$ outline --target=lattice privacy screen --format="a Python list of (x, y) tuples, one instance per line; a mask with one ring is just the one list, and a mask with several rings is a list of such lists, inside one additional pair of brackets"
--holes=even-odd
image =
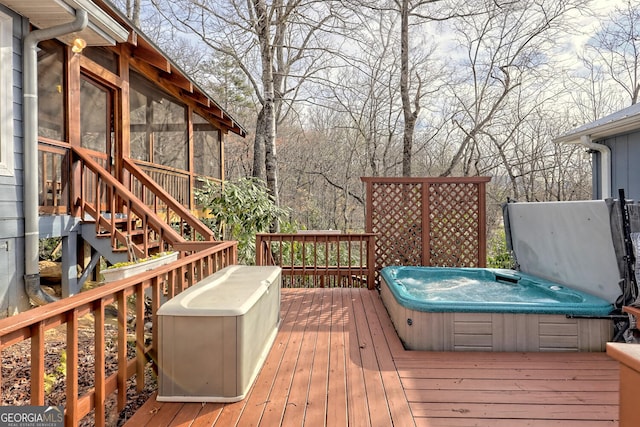
[(377, 234), (375, 251), (376, 271), (387, 265), (412, 265), (462, 267), (484, 267), (486, 263), (486, 227), (485, 184), (491, 179), (487, 177), (453, 178), (362, 178), (367, 187), (366, 232)]

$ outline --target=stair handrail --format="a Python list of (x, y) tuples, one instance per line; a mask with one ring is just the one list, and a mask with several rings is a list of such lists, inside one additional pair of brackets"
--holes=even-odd
[(154, 195), (167, 205), (167, 207), (179, 216), (181, 220), (185, 222), (204, 238), (205, 241), (214, 241), (215, 238), (212, 230), (204, 224), (188, 209), (169, 194), (148, 175), (134, 162), (130, 159), (124, 157), (123, 161), (124, 169), (134, 176), (143, 186), (148, 188)]
[[(143, 218), (147, 225), (156, 232), (176, 250), (187, 251), (203, 249), (221, 242), (202, 241), (204, 242), (188, 242), (168, 224), (163, 221), (125, 186), (94, 160), (92, 159), (87, 150), (79, 147), (70, 147), (74, 156), (81, 160), (84, 166), (90, 170), (101, 180), (111, 188), (117, 196), (127, 202), (129, 207), (138, 217)], [(79, 192), (73, 191), (76, 196), (75, 205), (81, 208), (83, 213), (86, 212), (82, 204), (87, 204), (82, 196), (83, 189), (81, 184)], [(99, 207), (96, 205), (96, 214), (101, 218), (94, 218), (97, 220), (104, 218), (99, 212)], [(111, 221), (115, 219), (115, 215), (111, 215)], [(79, 201), (81, 205), (77, 205)]]

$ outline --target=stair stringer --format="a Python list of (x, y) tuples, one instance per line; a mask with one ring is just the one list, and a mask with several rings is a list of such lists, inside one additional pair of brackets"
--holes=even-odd
[(103, 257), (111, 264), (121, 263), (129, 261), (127, 252), (114, 252), (109, 238), (99, 237), (96, 234), (96, 229), (95, 225), (92, 221), (91, 223), (81, 223), (81, 234), (83, 239)]

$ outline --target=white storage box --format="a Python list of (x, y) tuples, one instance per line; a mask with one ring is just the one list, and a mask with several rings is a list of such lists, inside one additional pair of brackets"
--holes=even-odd
[(273, 343), (279, 326), (281, 273), (280, 267), (262, 266), (229, 266), (208, 277), (165, 303), (158, 311), (159, 341), (158, 362), (159, 374), (158, 401), (205, 402), (231, 402), (243, 399), (254, 381)]

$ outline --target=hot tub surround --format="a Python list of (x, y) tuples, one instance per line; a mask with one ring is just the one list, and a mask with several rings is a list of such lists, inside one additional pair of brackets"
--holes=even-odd
[[(381, 295), (396, 330), (406, 348), (412, 350), (453, 351), (605, 351), (606, 342), (612, 337), (613, 323), (605, 316), (614, 308), (607, 301), (548, 281), (510, 270), (463, 268), (411, 267), (387, 267), (381, 270)], [(486, 288), (493, 288), (493, 294), (485, 294)], [(466, 290), (461, 289), (465, 282), (471, 287)], [(441, 279), (445, 286), (433, 285)], [(513, 291), (510, 297), (505, 290)], [(428, 289), (429, 281), (432, 288)]]

